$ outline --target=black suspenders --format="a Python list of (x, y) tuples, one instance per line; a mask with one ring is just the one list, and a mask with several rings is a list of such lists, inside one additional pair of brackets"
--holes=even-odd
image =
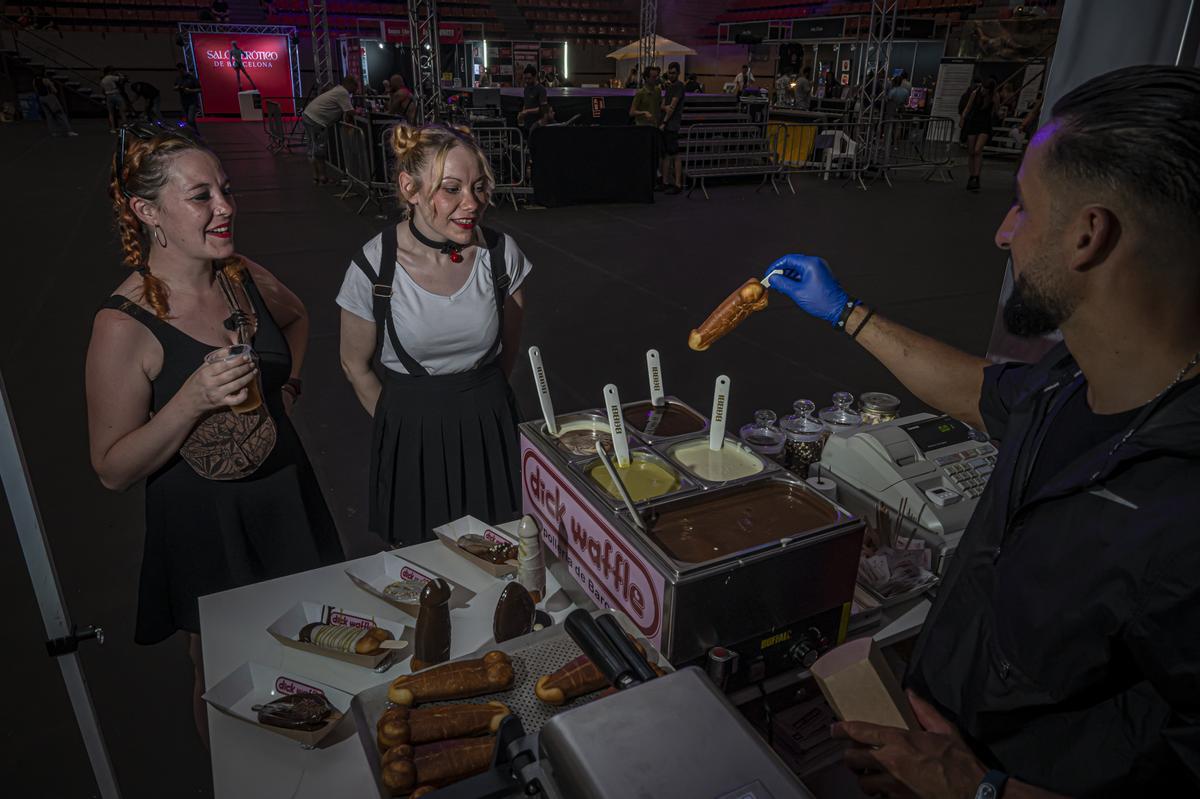
[[(396, 225), (389, 225), (381, 234), (380, 270), (377, 274), (361, 248), (351, 259), (372, 283), (373, 313), (377, 329), (375, 354), (382, 359), (383, 335), (387, 335), (398, 359), (409, 375), (428, 376), (428, 371), (403, 348), (396, 331), (391, 306), (394, 279), (397, 266), (396, 256), (397, 244)], [(505, 236), (490, 228), (480, 228), (488, 251), (498, 319), (497, 337), (480, 365), (488, 364), (497, 357), (501, 348), (504, 325), (504, 309), (510, 283), (505, 260)]]

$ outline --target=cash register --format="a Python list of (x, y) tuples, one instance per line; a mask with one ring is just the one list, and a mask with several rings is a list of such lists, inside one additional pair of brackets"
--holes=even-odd
[(874, 425), (831, 432), (822, 450), (821, 466), (839, 482), (846, 484), (895, 511), (903, 507), (905, 516), (918, 525), (925, 539), (933, 542), (938, 549), (952, 552), (971, 517), (995, 465), (997, 450), (984, 436), (951, 417), (921, 413)]

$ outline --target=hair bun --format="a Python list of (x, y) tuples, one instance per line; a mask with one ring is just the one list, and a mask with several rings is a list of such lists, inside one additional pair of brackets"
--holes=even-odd
[(421, 137), (421, 129), (402, 123), (397, 123), (392, 130), (392, 147), (395, 157), (399, 160), (403, 160), (406, 156), (420, 145)]

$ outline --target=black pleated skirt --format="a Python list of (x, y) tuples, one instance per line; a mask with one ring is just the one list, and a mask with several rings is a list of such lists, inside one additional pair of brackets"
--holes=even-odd
[(520, 510), (518, 415), (514, 396), (501, 367), (497, 362), (469, 372), (447, 375), (411, 376), (387, 370), (375, 415), (371, 447), (369, 528), (394, 545), (409, 545), (434, 538), (433, 528), (468, 514), (494, 525), (517, 518)]

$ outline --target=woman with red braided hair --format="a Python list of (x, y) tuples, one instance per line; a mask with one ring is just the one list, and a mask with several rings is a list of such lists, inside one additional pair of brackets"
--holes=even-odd
[(121, 491), (144, 479), (147, 520), (135, 639), (140, 644), (154, 644), (185, 630), (196, 671), (194, 702), (198, 732), (206, 738), (198, 596), (344, 560), (338, 536), (307, 457), (287, 415), (301, 388), (298, 377), (307, 345), (308, 317), (300, 300), (266, 270), (235, 253), (233, 238), (236, 207), (227, 178), (216, 156), (186, 136), (127, 127), (114, 160), (111, 193), (125, 263), (132, 271), (95, 317), (86, 370), (91, 460), (103, 485)]

